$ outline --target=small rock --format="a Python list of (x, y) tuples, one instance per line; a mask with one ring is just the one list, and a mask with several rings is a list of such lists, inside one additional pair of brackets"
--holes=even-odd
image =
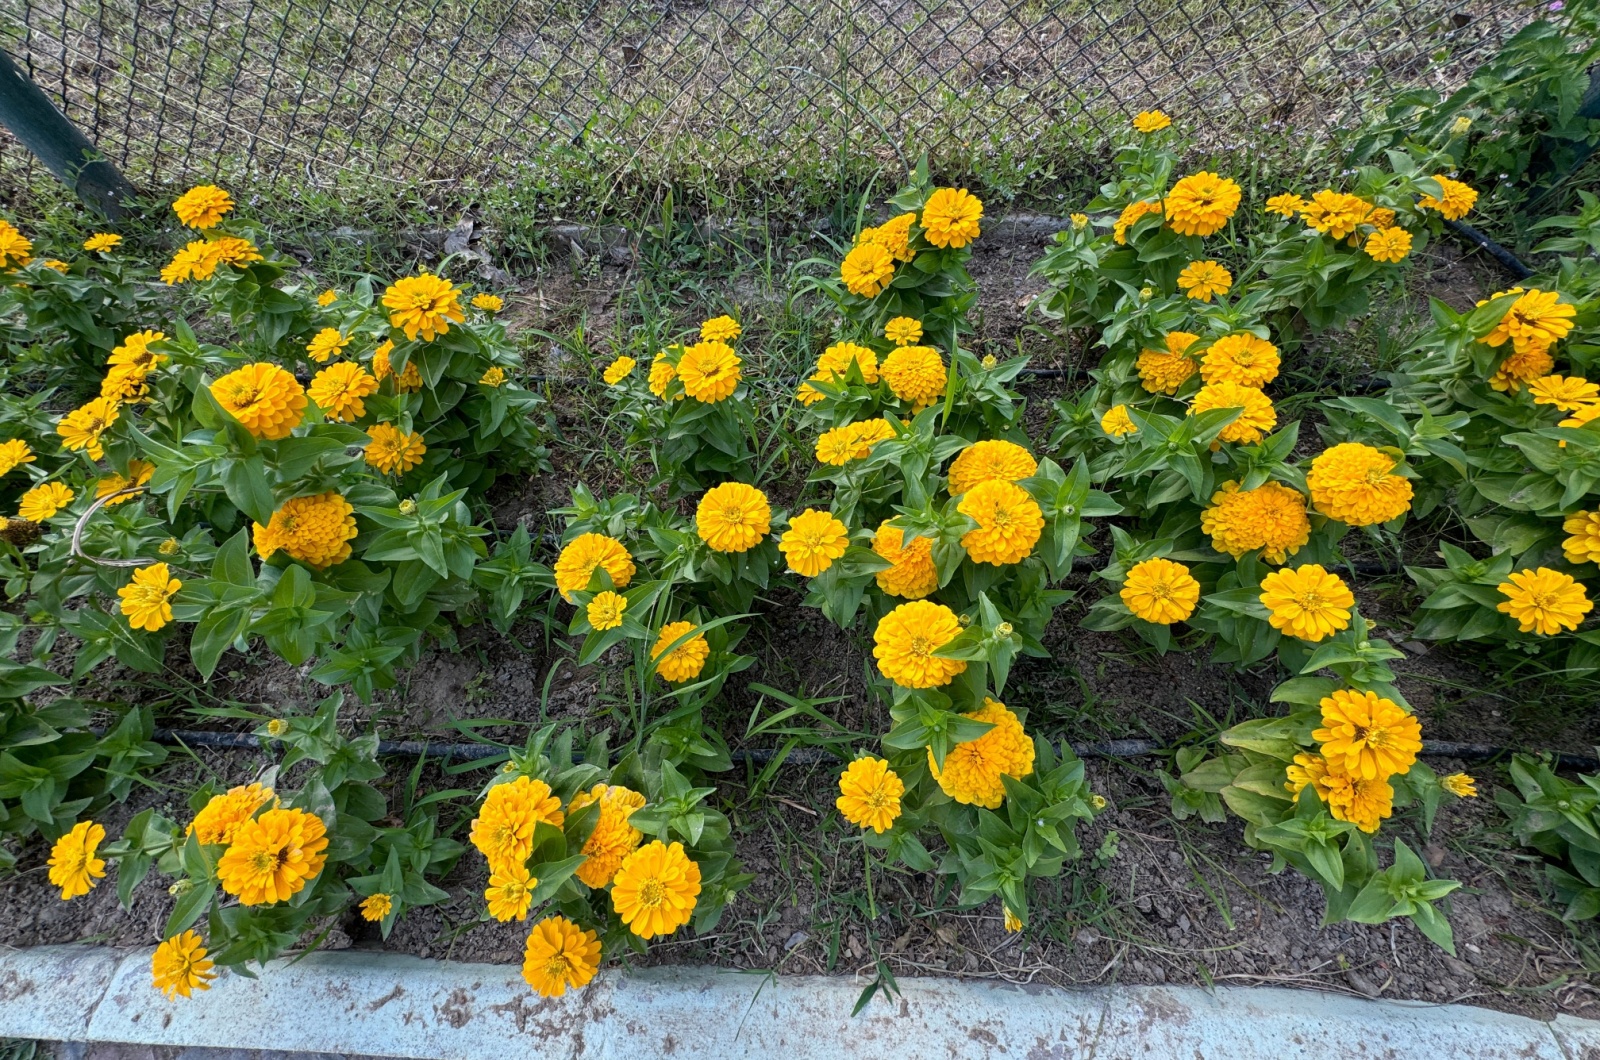
[(1184, 858), (1180, 852), (1175, 850), (1169, 852), (1168, 857), (1169, 863), (1175, 866), (1180, 866), (1184, 865)]
[(1470, 980), (1474, 977), (1474, 972), (1466, 963), (1455, 957), (1444, 955), (1443, 960), (1444, 966), (1453, 976)]
[(1159, 964), (1153, 964), (1151, 970), (1151, 974), (1153, 979), (1158, 982), (1165, 982), (1167, 977), (1165, 967)]
[(1358, 992), (1370, 997), (1377, 998), (1381, 993), (1380, 989), (1353, 969), (1347, 969), (1344, 974), (1347, 983)]
[(1079, 930), (1074, 936), (1074, 940), (1078, 945), (1086, 947), (1092, 946), (1099, 941), (1100, 937), (1099, 933), (1094, 929), (1090, 927), (1086, 927)]
[(1153, 911), (1154, 905), (1151, 898), (1147, 895), (1141, 895), (1135, 901), (1135, 905), (1139, 912), (1149, 914)]
[(808, 940), (809, 934), (803, 930), (795, 932), (789, 936), (785, 943), (784, 948), (786, 952), (791, 952)]
[(1437, 868), (1442, 864), (1446, 856), (1445, 848), (1434, 843), (1428, 843), (1424, 849), (1424, 858), (1430, 867)]
[(853, 959), (860, 959), (865, 952), (862, 943), (856, 935), (852, 934), (848, 937), (847, 944), (847, 949)]
[(1415, 640), (1403, 641), (1400, 646), (1405, 650), (1415, 655), (1419, 656), (1427, 654), (1430, 650), (1430, 646), (1423, 642)]
[(955, 945), (957, 937), (957, 929), (952, 925), (940, 925), (935, 932), (936, 936), (946, 945)]
[(1192, 922), (1186, 914), (1180, 914), (1177, 920), (1177, 927), (1180, 932), (1186, 932), (1190, 930)]

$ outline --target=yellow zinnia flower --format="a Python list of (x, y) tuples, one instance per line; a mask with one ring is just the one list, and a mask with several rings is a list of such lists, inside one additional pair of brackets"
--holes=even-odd
[(660, 629), (657, 640), (651, 649), (651, 660), (657, 660), (655, 670), (668, 683), (681, 684), (699, 676), (710, 653), (709, 643), (703, 634), (697, 634), (670, 651), (666, 649), (680, 638), (688, 634), (696, 627), (696, 623), (688, 621), (677, 621), (665, 625)]
[(698, 535), (714, 551), (726, 553), (741, 553), (756, 547), (769, 533), (771, 525), (771, 508), (763, 491), (744, 483), (728, 482), (714, 487), (704, 494), (696, 510), (696, 526)]
[(1124, 207), (1113, 226), (1114, 241), (1119, 245), (1126, 245), (1129, 231), (1142, 218), (1151, 215), (1158, 215), (1162, 213), (1162, 204), (1156, 200), (1133, 202)]
[(1349, 626), (1355, 597), (1343, 580), (1315, 563), (1296, 568), (1286, 568), (1268, 574), (1261, 582), (1260, 603), (1269, 610), (1268, 622), (1274, 628), (1302, 640), (1317, 642)]
[(1185, 565), (1163, 558), (1152, 558), (1139, 563), (1128, 570), (1119, 597), (1135, 616), (1147, 622), (1164, 625), (1186, 620), (1191, 616), (1199, 600), (1200, 586)]
[(18, 514), (21, 518), (30, 522), (42, 522), (52, 517), (72, 502), (76, 495), (73, 490), (58, 482), (45, 482), (26, 491), (20, 498)]
[(714, 403), (724, 400), (733, 394), (741, 379), (741, 360), (731, 346), (719, 341), (702, 341), (685, 349), (678, 362), (676, 370), (688, 397), (704, 403)]
[(1130, 415), (1125, 404), (1118, 404), (1107, 410), (1100, 420), (1101, 429), (1108, 435), (1119, 438), (1129, 434), (1136, 433), (1137, 427)]
[(1534, 380), (1528, 389), (1536, 405), (1550, 405), (1561, 411), (1570, 412), (1600, 401), (1600, 386), (1580, 376), (1547, 375)]
[(8, 439), (0, 443), (0, 476), (7, 474), (13, 469), (26, 463), (35, 462), (36, 458), (28, 443), (24, 440), (18, 439)]
[(431, 341), (449, 331), (449, 321), (462, 322), (465, 318), (459, 303), (459, 293), (450, 281), (428, 273), (402, 278), (388, 287), (382, 298), (382, 304), (390, 310), (390, 325), (403, 331), (408, 340), (416, 340), (420, 334), (424, 340)]
[(905, 688), (915, 689), (939, 687), (966, 670), (966, 661), (933, 656), (933, 652), (947, 644), (960, 633), (961, 627), (955, 614), (946, 606), (924, 600), (917, 600), (897, 606), (879, 621), (874, 632), (874, 655), (883, 677)]
[(1148, 134), (1168, 128), (1172, 125), (1170, 117), (1160, 110), (1154, 110), (1141, 112), (1134, 117), (1131, 123), (1134, 129), (1143, 134)]
[(1440, 784), (1442, 788), (1458, 798), (1475, 798), (1478, 794), (1474, 778), (1467, 774), (1459, 772), (1440, 778)]
[(1177, 285), (1191, 299), (1209, 303), (1214, 296), (1226, 295), (1231, 288), (1233, 280), (1230, 271), (1215, 260), (1190, 261), (1190, 263), (1178, 274)]
[(1270, 399), (1260, 389), (1236, 383), (1223, 381), (1204, 385), (1196, 394), (1188, 410), (1190, 415), (1218, 408), (1241, 408), (1241, 414), (1218, 434), (1219, 441), (1252, 444), (1260, 441), (1277, 424), (1277, 415)]
[(354, 517), (354, 509), (344, 497), (334, 490), (322, 494), (292, 498), (273, 513), (267, 526), (253, 522), (253, 541), (262, 559), (267, 560), (280, 549), (293, 558), (320, 570), (341, 563), (352, 555), (349, 541), (357, 536), (358, 530)]
[(61, 436), (63, 447), (70, 451), (86, 451), (92, 459), (99, 460), (103, 455), (103, 448), (100, 441), (102, 434), (119, 419), (120, 402), (116, 398), (99, 397), (66, 414), (57, 424), (57, 433)]
[[(1547, 354), (1549, 349), (1572, 331), (1577, 306), (1561, 302), (1559, 292), (1534, 288), (1520, 293), (1520, 297), (1511, 304), (1496, 327), (1479, 341), (1495, 348), (1510, 340), (1516, 354)], [(1549, 368), (1534, 375), (1519, 373), (1518, 378), (1525, 381), (1547, 373)], [(1518, 293), (1519, 288), (1504, 293)], [(1508, 371), (1504, 363), (1500, 371)]]
[(340, 355), (352, 339), (335, 328), (323, 328), (316, 334), (306, 348), (307, 354), (313, 360), (319, 363), (325, 363), (331, 357)]
[(872, 544), (873, 551), (894, 565), (876, 573), (876, 581), (879, 588), (888, 595), (913, 600), (924, 598), (938, 588), (938, 574), (931, 555), (932, 541), (926, 537), (915, 537), (907, 547), (904, 543), (904, 532), (886, 519), (876, 531)]
[(1242, 191), (1236, 182), (1208, 171), (1203, 171), (1179, 179), (1165, 197), (1164, 208), (1168, 225), (1180, 235), (1209, 236), (1221, 230), (1239, 207)]
[(947, 380), (946, 368), (940, 352), (931, 346), (903, 346), (891, 351), (881, 365), (881, 376), (895, 396), (911, 403), (919, 409), (931, 404), (943, 395)]
[(203, 230), (215, 227), (227, 213), (233, 209), (234, 203), (227, 192), (213, 185), (199, 185), (187, 191), (174, 202), (172, 208), (182, 224), (193, 229)]
[(1211, 498), (1211, 506), (1201, 513), (1202, 531), (1211, 536), (1213, 548), (1237, 559), (1247, 552), (1260, 549), (1263, 559), (1279, 565), (1309, 542), (1310, 527), (1304, 498), (1298, 491), (1271, 480), (1253, 490), (1241, 491), (1239, 482), (1229, 480)]
[(1577, 629), (1593, 606), (1581, 584), (1568, 574), (1544, 566), (1533, 570), (1523, 570), (1510, 574), (1507, 581), (1497, 586), (1498, 591), (1508, 599), (1497, 606), (1497, 610), (1507, 614), (1517, 621), (1521, 632), (1533, 632), (1543, 636), (1555, 635), (1565, 629)]
[[(676, 369), (664, 352), (659, 352), (653, 360), (648, 377), (648, 385), (651, 392), (658, 398), (666, 400), (668, 387), (677, 377)], [(677, 394), (673, 400), (683, 400), (684, 394)]]
[(957, 802), (994, 810), (1002, 804), (1005, 793), (1003, 776), (1018, 778), (1032, 774), (1036, 750), (1016, 714), (994, 699), (986, 698), (981, 709), (963, 716), (973, 720), (989, 723), (995, 726), (972, 741), (957, 744), (947, 753), (942, 770), (936, 765), (931, 748), (927, 752), (930, 773), (943, 791)]
[(610, 885), (624, 859), (638, 847), (642, 839), (642, 833), (628, 822), (631, 815), (646, 804), (645, 795), (620, 785), (597, 784), (585, 792), (580, 791), (569, 804), (569, 814), (592, 804), (600, 805), (599, 818), (580, 852), (586, 857), (575, 872), (579, 880), (589, 887), (598, 889)]
[(857, 241), (871, 241), (882, 247), (896, 262), (905, 263), (914, 260), (915, 253), (910, 244), (910, 229), (917, 219), (917, 215), (913, 213), (904, 213), (875, 228), (866, 229), (858, 235)]
[[(504, 384), (507, 378), (505, 370), (499, 366), (495, 365), (487, 368), (478, 380), (479, 384), (493, 388), (497, 388)], [(412, 365), (408, 364), (408, 370), (413, 369)]]
[(948, 470), (948, 492), (953, 496), (964, 494), (978, 484), (989, 481), (1016, 482), (1034, 475), (1038, 468), (1037, 462), (1025, 448), (1012, 442), (1001, 440), (982, 440), (962, 449), (952, 462)]
[(896, 346), (914, 345), (921, 340), (923, 333), (923, 327), (920, 321), (911, 317), (901, 316), (890, 319), (885, 327), (885, 337)]
[(563, 547), (553, 568), (556, 585), (563, 599), (570, 603), (573, 592), (587, 590), (596, 569), (603, 568), (609, 576), (614, 588), (625, 588), (630, 582), (636, 570), (631, 554), (621, 541), (603, 534), (585, 533), (574, 539)]
[(966, 246), (981, 236), (980, 224), (983, 214), (983, 203), (965, 189), (941, 188), (932, 193), (924, 205), (920, 221), (925, 239), (935, 247), (954, 249)]
[(1150, 393), (1174, 394), (1184, 382), (1198, 370), (1198, 364), (1185, 353), (1199, 339), (1199, 335), (1178, 331), (1166, 333), (1164, 340), (1167, 350), (1143, 349), (1135, 363), (1143, 388)]
[(163, 941), (153, 953), (151, 966), (153, 987), (163, 992), (170, 1001), (180, 996), (189, 998), (194, 990), (206, 991), (217, 976), (201, 937), (194, 930), (188, 930)]
[(1573, 564), (1600, 560), (1600, 512), (1578, 511), (1566, 517), (1563, 523), (1563, 530), (1569, 535), (1563, 543), (1565, 558)]
[(835, 803), (837, 810), (851, 823), (879, 834), (891, 828), (901, 812), (900, 799), (905, 789), (904, 783), (885, 760), (869, 756), (856, 758), (843, 772), (838, 781), (840, 794)]
[(82, 245), (84, 250), (95, 252), (101, 252), (108, 251), (118, 246), (124, 240), (120, 235), (107, 233), (93, 233)]
[(481, 293), (472, 297), (471, 306), (490, 313), (497, 313), (504, 308), (504, 300), (495, 294)]
[(378, 423), (366, 431), (369, 441), (363, 448), (365, 462), (385, 474), (402, 474), (420, 465), (426, 452), (423, 436), (414, 431), (407, 435), (389, 423)]
[(394, 907), (393, 896), (386, 893), (375, 893), (366, 897), (360, 904), (360, 912), (364, 920), (371, 922), (379, 922), (386, 918), (392, 912)]
[(26, 266), (31, 260), (32, 243), (18, 230), (7, 221), (0, 220), (0, 269), (10, 269), (21, 266)]
[(637, 936), (646, 940), (671, 934), (690, 920), (701, 888), (701, 872), (699, 866), (687, 856), (681, 843), (675, 842), (668, 846), (656, 839), (626, 857), (612, 881), (612, 904), (624, 924)]
[(48, 879), (52, 885), (61, 888), (61, 900), (67, 900), (87, 894), (105, 874), (105, 861), (95, 856), (98, 845), (105, 839), (106, 831), (100, 824), (90, 821), (78, 822), (54, 842), (48, 862)]
[(1317, 192), (1298, 209), (1306, 224), (1320, 233), (1335, 239), (1343, 239), (1351, 235), (1361, 223), (1366, 222), (1373, 209), (1371, 204), (1357, 196), (1325, 189)]
[(1316, 509), (1323, 514), (1355, 527), (1389, 522), (1409, 510), (1413, 492), (1410, 481), (1392, 471), (1398, 465), (1395, 457), (1381, 450), (1358, 443), (1342, 443), (1325, 450), (1314, 459), (1306, 476), (1307, 486)]
[(609, 385), (615, 385), (627, 377), (633, 370), (637, 363), (635, 359), (624, 355), (618, 357), (605, 368), (602, 377), (604, 382)]
[(789, 528), (781, 537), (779, 547), (785, 558), (789, 569), (805, 577), (815, 577), (828, 569), (834, 561), (843, 556), (849, 545), (849, 532), (845, 525), (829, 511), (809, 508), (791, 518)]
[(257, 810), (271, 803), (277, 803), (274, 790), (257, 783), (232, 787), (225, 793), (213, 796), (188, 825), (186, 835), (195, 834), (202, 845), (231, 845), (240, 825), (253, 817)]
[(378, 392), (380, 382), (358, 363), (353, 361), (337, 363), (318, 372), (307, 391), (307, 396), (331, 419), (341, 422), (352, 422), (365, 414), (364, 398)]
[(1322, 726), (1311, 733), (1331, 771), (1369, 780), (1407, 773), (1422, 748), (1420, 722), (1393, 701), (1374, 692), (1341, 689), (1320, 700)]
[(545, 781), (521, 775), (513, 780), (496, 784), (488, 789), (478, 813), (471, 823), (470, 841), (484, 855), (492, 871), (525, 863), (531, 852), (536, 826), (542, 822), (560, 828), (566, 820), (559, 801)]
[(333, 289), (327, 289), (317, 296), (316, 302), (318, 306), (324, 308), (334, 303), (338, 298), (338, 292)]
[(1442, 197), (1438, 198), (1429, 195), (1421, 196), (1418, 201), (1418, 207), (1437, 210), (1448, 220), (1458, 220), (1470, 212), (1478, 197), (1478, 191), (1465, 184), (1440, 174), (1434, 174), (1432, 178), (1441, 185)]
[(1488, 382), (1495, 391), (1513, 394), (1519, 393), (1523, 385), (1548, 375), (1554, 367), (1554, 360), (1546, 349), (1535, 347), (1513, 353), (1502, 361)]
[(499, 922), (521, 921), (525, 920), (531, 908), (533, 891), (538, 885), (538, 879), (533, 877), (523, 862), (513, 860), (491, 865), (489, 885), (484, 894), (488, 914)]
[(1028, 492), (1011, 482), (993, 480), (976, 485), (962, 496), (956, 510), (975, 520), (979, 526), (963, 535), (960, 542), (974, 562), (999, 566), (1020, 562), (1030, 554), (1042, 534), (1044, 520), (1039, 505)]
[(1398, 263), (1409, 255), (1412, 244), (1412, 237), (1410, 233), (1398, 227), (1387, 227), (1375, 232), (1367, 238), (1364, 249), (1366, 253), (1375, 260), (1382, 262)]
[(225, 411), (239, 422), (256, 438), (278, 441), (288, 436), (301, 423), (308, 400), (304, 389), (293, 375), (275, 364), (260, 362), (247, 365), (223, 376), (211, 384), (210, 392)]
[(118, 589), (117, 593), (121, 600), (119, 607), (122, 614), (127, 617), (131, 628), (155, 632), (173, 620), (170, 598), (182, 587), (180, 579), (170, 577), (167, 565), (162, 561), (134, 570), (130, 583)]
[(270, 809), (253, 819), (240, 824), (230, 845), (217, 864), (217, 877), (224, 891), (239, 898), (241, 904), (247, 906), (276, 903), (291, 898), (319, 874), (326, 861), (327, 838), (325, 825), (319, 817), (298, 809)]
[(1279, 349), (1272, 343), (1252, 333), (1240, 332), (1218, 338), (1204, 353), (1200, 369), (1203, 380), (1207, 383), (1229, 382), (1259, 388), (1277, 378), (1280, 362)]
[(263, 260), (259, 250), (249, 241), (238, 237), (224, 236), (212, 241), (209, 246), (209, 255), (215, 262), (237, 265)]
[(1328, 802), (1330, 812), (1334, 819), (1353, 823), (1365, 833), (1376, 833), (1383, 819), (1392, 816), (1394, 790), (1386, 779), (1354, 777), (1344, 773), (1333, 772), (1326, 778), (1331, 790)]
[(728, 343), (738, 338), (742, 333), (742, 329), (739, 323), (732, 317), (728, 315), (722, 315), (703, 321), (700, 330), (701, 340)]
[(592, 628), (599, 632), (621, 627), (627, 604), (627, 598), (613, 591), (606, 590), (596, 594), (586, 606), (586, 617)]
[(563, 917), (547, 917), (535, 925), (526, 942), (522, 975), (532, 988), (543, 997), (560, 997), (571, 987), (581, 988), (590, 982), (598, 969), (602, 948), (596, 931), (584, 929)]
[(890, 253), (877, 243), (869, 241), (858, 244), (849, 251), (841, 263), (839, 275), (847, 290), (854, 294), (869, 298), (878, 295), (889, 283), (893, 277), (895, 263)]

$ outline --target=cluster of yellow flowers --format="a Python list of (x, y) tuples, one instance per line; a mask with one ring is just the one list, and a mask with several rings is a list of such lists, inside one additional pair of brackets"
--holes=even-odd
[[(1388, 778), (1408, 772), (1422, 748), (1420, 722), (1395, 702), (1372, 691), (1337, 690), (1320, 701), (1322, 726), (1312, 733), (1321, 753), (1298, 753), (1287, 770), (1286, 789), (1298, 799), (1308, 787), (1317, 793), (1335, 819), (1352, 823), (1366, 833), (1376, 832), (1382, 820), (1392, 814), (1394, 792)], [(1461, 774), (1444, 778), (1446, 789), (1463, 796), (1473, 794), (1471, 778)]]
[(879, 226), (866, 228), (857, 235), (854, 247), (845, 256), (840, 267), (840, 279), (849, 292), (867, 298), (875, 297), (892, 283), (897, 265), (911, 263), (918, 252), (919, 239), (929, 247), (941, 249), (959, 249), (973, 242), (981, 233), (983, 202), (964, 189), (942, 188), (933, 192), (924, 204), (920, 216), (916, 213), (901, 214)]

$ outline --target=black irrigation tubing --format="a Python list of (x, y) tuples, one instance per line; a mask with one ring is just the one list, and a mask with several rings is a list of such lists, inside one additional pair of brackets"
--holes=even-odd
[[(468, 761), (500, 757), (508, 752), (506, 747), (491, 744), (379, 740), (378, 755), (388, 757), (426, 757), (447, 760)], [(202, 747), (221, 750), (258, 750), (278, 742), (249, 733), (179, 730), (156, 728), (151, 739), (161, 745)], [(1122, 759), (1163, 754), (1173, 748), (1153, 740), (1123, 739), (1071, 745), (1079, 757)], [(1422, 755), (1471, 761), (1490, 761), (1518, 753), (1517, 749), (1477, 743), (1424, 740)], [(819, 765), (843, 760), (842, 756), (821, 748), (794, 748), (781, 758), (784, 765)], [(1563, 768), (1593, 772), (1600, 771), (1600, 757), (1563, 752), (1551, 752), (1556, 765)], [(766, 765), (783, 754), (780, 749), (761, 748), (729, 752), (733, 763)]]
[[(1084, 377), (1087, 371), (1081, 367), (1059, 368), (1025, 368), (1019, 370), (1019, 376), (1035, 379), (1057, 379), (1070, 380)], [(541, 373), (520, 376), (522, 382), (535, 385), (550, 384), (555, 385), (576, 384), (586, 381), (577, 376), (554, 375)], [(1353, 379), (1346, 388), (1349, 393), (1374, 393), (1388, 388), (1390, 384), (1387, 380), (1370, 376)], [(787, 379), (787, 385), (798, 385), (804, 378), (797, 376)]]
[(1514, 254), (1480, 231), (1471, 226), (1459, 222), (1446, 219), (1443, 223), (1446, 228), (1461, 238), (1489, 254), (1519, 281), (1527, 279), (1533, 275), (1533, 270), (1520, 261)]

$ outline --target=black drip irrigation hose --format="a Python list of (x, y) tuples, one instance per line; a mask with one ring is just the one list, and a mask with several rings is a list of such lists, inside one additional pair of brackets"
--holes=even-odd
[[(1019, 377), (1031, 379), (1054, 379), (1071, 380), (1086, 376), (1086, 370), (1080, 367), (1060, 368), (1025, 368), (1018, 370)], [(574, 385), (588, 381), (580, 377), (537, 373), (520, 376), (522, 382), (533, 385)], [(1353, 379), (1346, 387), (1346, 392), (1361, 394), (1373, 393), (1387, 389), (1391, 384), (1386, 380), (1371, 375)], [(787, 379), (786, 385), (798, 386), (806, 377), (796, 376)]]
[(1523, 263), (1511, 252), (1474, 227), (1455, 221), (1446, 219), (1443, 223), (1446, 229), (1487, 253), (1503, 266), (1518, 281), (1525, 280), (1533, 275), (1533, 271)]
[[(508, 748), (493, 744), (379, 740), (378, 755), (386, 757), (425, 757), (446, 760), (470, 761), (504, 756)], [(248, 733), (179, 730), (156, 728), (151, 740), (165, 746), (189, 746), (225, 750), (259, 750), (278, 742)], [(1171, 748), (1156, 741), (1139, 739), (1122, 739), (1072, 745), (1078, 757), (1121, 759), (1163, 754)], [(1490, 761), (1518, 753), (1515, 749), (1485, 744), (1432, 740), (1424, 740), (1422, 754), (1426, 756), (1459, 759), (1465, 761)], [(784, 765), (816, 765), (843, 761), (842, 756), (821, 748), (794, 748), (781, 758)], [(1561, 768), (1594, 772), (1600, 770), (1600, 757), (1553, 751), (1554, 763)], [(735, 764), (766, 765), (781, 755), (780, 749), (761, 748), (731, 751), (730, 756)]]

